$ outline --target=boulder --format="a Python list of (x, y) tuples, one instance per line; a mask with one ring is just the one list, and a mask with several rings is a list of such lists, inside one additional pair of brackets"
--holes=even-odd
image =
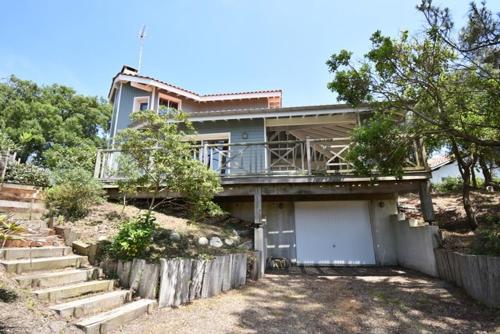
[(171, 233), (169, 238), (171, 239), (169, 240), (178, 241), (181, 239), (181, 238), (180, 234), (174, 231), (174, 232)]
[(223, 242), (222, 241), (219, 237), (215, 236), (211, 238), (209, 243), (211, 247), (219, 248), (223, 246)]
[(197, 244), (200, 246), (207, 246), (209, 244), (209, 240), (205, 237), (200, 237), (199, 239), (198, 237)]
[(226, 238), (224, 241), (224, 242), (227, 246), (231, 246), (235, 243), (233, 239), (229, 238)]

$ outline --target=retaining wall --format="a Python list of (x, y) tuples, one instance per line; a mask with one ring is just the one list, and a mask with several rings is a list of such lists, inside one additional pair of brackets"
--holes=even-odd
[(227, 290), (239, 287), (246, 284), (247, 276), (251, 279), (256, 280), (261, 276), (256, 265), (255, 259), (259, 254), (236, 253), (220, 256), (216, 256), (210, 260), (186, 259), (181, 258), (171, 259), (160, 259), (160, 263), (148, 263), (140, 258), (132, 261), (105, 262), (100, 265), (107, 275), (117, 275), (122, 287), (134, 290), (135, 294), (141, 297), (159, 300), (159, 307), (176, 306), (187, 303), (199, 298), (208, 298)]
[(441, 279), (451, 282), (464, 289), (473, 298), (491, 307), (500, 307), (500, 257), (487, 256), (483, 255), (474, 255), (464, 254), (443, 249), (435, 249), (435, 255), (438, 274)]
[(437, 226), (424, 225), (420, 226), (411, 226), (409, 221), (401, 218), (394, 214), (391, 218), (393, 227), (397, 260), (399, 265), (406, 268), (414, 269), (434, 277), (438, 276), (436, 261), (434, 254), (434, 249), (438, 246), (439, 230)]
[(27, 219), (38, 219), (46, 212), (43, 196), (43, 189), (39, 187), (15, 184), (4, 183), (0, 185), (0, 212), (9, 213), (16, 213), (16, 217), (21, 217)]

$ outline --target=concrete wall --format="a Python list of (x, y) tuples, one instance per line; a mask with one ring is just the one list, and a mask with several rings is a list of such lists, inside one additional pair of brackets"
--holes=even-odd
[(376, 262), (379, 265), (397, 265), (396, 243), (391, 222), (391, 216), (397, 214), (397, 200), (370, 200), (370, 213), (374, 246), (374, 250)]
[(396, 243), (396, 252), (399, 266), (414, 269), (434, 277), (438, 276), (436, 261), (434, 254), (434, 249), (438, 247), (438, 227), (426, 225), (424, 226), (411, 227), (408, 220), (399, 220), (397, 215), (393, 215), (390, 220), (394, 230), (394, 236)]

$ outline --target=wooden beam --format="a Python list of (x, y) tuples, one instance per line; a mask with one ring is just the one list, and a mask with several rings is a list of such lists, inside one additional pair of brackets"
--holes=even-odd
[(334, 115), (328, 116), (306, 117), (294, 118), (280, 119), (269, 119), (267, 123), (267, 127), (282, 126), (311, 125), (315, 124), (336, 123), (341, 123), (356, 124), (356, 116), (353, 112), (349, 114)]
[(262, 216), (262, 188), (259, 186), (253, 188), (254, 196), (254, 249), (260, 252), (260, 256), (258, 258), (260, 270), (261, 273), (264, 273), (265, 269), (266, 257), (266, 249), (264, 233), (264, 229), (262, 225), (263, 221)]

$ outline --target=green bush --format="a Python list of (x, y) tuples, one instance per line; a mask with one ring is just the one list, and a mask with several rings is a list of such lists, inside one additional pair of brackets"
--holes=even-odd
[(461, 190), (462, 188), (462, 184), (463, 182), (461, 177), (444, 177), (441, 182), (433, 185), (434, 189), (438, 192), (440, 193), (457, 192)]
[(490, 224), (481, 226), (476, 232), (476, 238), (474, 246), (475, 253), (483, 255), (500, 256), (500, 222), (498, 220)]
[(50, 185), (50, 174), (49, 170), (34, 165), (28, 164), (16, 163), (9, 163), (5, 175), (4, 182), (18, 184), (30, 185), (42, 187), (46, 187)]
[(53, 214), (63, 216), (69, 220), (73, 220), (85, 217), (89, 212), (90, 208), (95, 205), (102, 203), (104, 199), (104, 191), (100, 182), (93, 178), (92, 174), (83, 168), (74, 168), (61, 170), (54, 172), (54, 185), (47, 190), (46, 197), (47, 203)]
[(147, 248), (151, 245), (153, 233), (155, 228), (155, 218), (149, 214), (145, 214), (131, 219), (130, 219), (123, 224), (120, 229), (111, 246), (111, 254), (118, 258), (125, 260), (144, 256)]

